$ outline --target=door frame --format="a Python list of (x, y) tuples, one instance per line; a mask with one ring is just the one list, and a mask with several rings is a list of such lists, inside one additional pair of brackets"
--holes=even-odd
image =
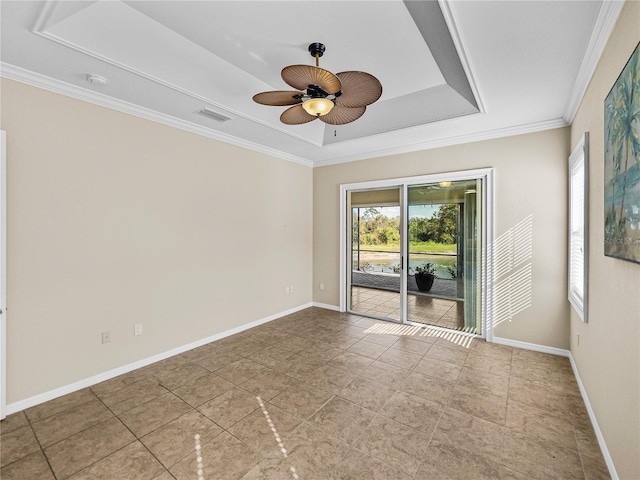
[[(482, 212), (481, 285), (482, 304), (481, 308), (482, 324), (482, 336), (489, 342), (493, 341), (492, 314), (494, 289), (493, 284), (493, 245), (495, 236), (494, 227), (495, 210), (494, 193), (494, 169), (489, 167), (478, 169), (437, 173), (417, 176), (387, 179), (344, 184), (340, 184), (340, 213), (339, 217), (340, 225), (340, 295), (339, 312), (346, 312), (348, 291), (347, 284), (347, 270), (351, 264), (347, 256), (347, 222), (348, 192), (353, 190), (380, 189), (400, 186), (402, 189), (401, 200), (406, 198), (408, 186), (416, 184), (478, 179), (483, 180), (482, 199)], [(406, 304), (405, 299), (402, 295), (406, 296), (406, 281), (401, 281), (401, 289), (402, 321), (406, 323)], [(407, 232), (406, 202), (402, 202), (401, 207), (401, 224), (402, 232)], [(401, 242), (402, 267), (403, 275), (407, 270), (408, 261), (405, 242)]]
[(0, 419), (6, 418), (6, 315), (6, 222), (6, 134), (5, 130), (0, 130)]
[[(398, 192), (400, 215), (400, 222), (399, 227), (401, 238), (403, 229), (406, 228), (405, 212), (402, 207), (406, 196), (406, 185), (400, 184), (381, 189), (373, 188), (364, 189), (367, 191), (384, 190), (397, 190)], [(372, 315), (372, 318), (378, 318), (387, 321), (402, 323), (400, 320), (406, 316), (406, 283), (401, 281), (400, 286), (399, 299), (400, 319), (396, 320), (392, 318), (383, 316)], [(352, 280), (351, 267), (347, 268), (341, 269), (341, 274), (343, 270), (345, 277), (344, 281), (345, 289), (348, 282), (350, 284)], [(349, 210), (345, 219), (349, 218), (349, 223), (351, 227), (351, 216), (353, 207), (349, 201), (345, 192), (345, 210)], [(400, 253), (401, 265), (404, 271), (404, 259), (406, 255), (406, 245), (401, 240), (400, 245)], [(350, 228), (345, 225), (345, 245), (349, 244), (353, 239), (349, 236)], [(339, 311), (349, 311), (350, 301), (350, 295), (344, 297), (345, 306)], [(348, 191), (357, 191), (355, 188)], [(352, 255), (351, 249), (348, 254)], [(340, 283), (342, 288), (343, 282)]]

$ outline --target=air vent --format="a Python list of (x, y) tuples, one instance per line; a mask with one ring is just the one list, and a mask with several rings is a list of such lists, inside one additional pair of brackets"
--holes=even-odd
[(204, 116), (219, 122), (225, 122), (232, 119), (232, 118), (223, 114), (214, 111), (207, 108), (204, 108), (196, 112), (197, 113)]

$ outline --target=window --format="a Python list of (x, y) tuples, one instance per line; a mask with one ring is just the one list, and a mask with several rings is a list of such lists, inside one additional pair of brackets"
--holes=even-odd
[(569, 216), (568, 287), (568, 296), (569, 300), (583, 321), (587, 323), (588, 264), (588, 182), (588, 131), (580, 141), (569, 157)]

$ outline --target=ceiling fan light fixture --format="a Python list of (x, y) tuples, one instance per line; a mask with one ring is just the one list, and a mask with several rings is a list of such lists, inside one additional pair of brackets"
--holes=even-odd
[(280, 115), (280, 121), (287, 125), (300, 125), (319, 119), (327, 125), (343, 125), (355, 121), (365, 113), (366, 107), (379, 99), (382, 93), (382, 86), (374, 76), (365, 72), (355, 71), (347, 71), (336, 74), (319, 67), (319, 58), (324, 54), (325, 46), (317, 41), (309, 46), (309, 51), (316, 61), (316, 66), (302, 65), (290, 65), (282, 69), (281, 77), (294, 91), (278, 91), (262, 92), (252, 96), (255, 102), (263, 105), (280, 106), (291, 106)]
[(327, 114), (333, 109), (334, 105), (333, 101), (326, 98), (311, 98), (306, 100), (302, 104), (302, 106), (307, 113), (314, 116), (322, 116)]

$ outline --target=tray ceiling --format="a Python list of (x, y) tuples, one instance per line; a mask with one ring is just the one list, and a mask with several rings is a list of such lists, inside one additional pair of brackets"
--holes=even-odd
[[(316, 2), (262, 1), (111, 1), (89, 2), (2, 2), (2, 75), (294, 161), (310, 165), (320, 165), (567, 125), (597, 61), (600, 51), (619, 11), (619, 3), (593, 1), (541, 2), (503, 1), (496, 2), (372, 1), (323, 1), (324, 10), (318, 10)], [(292, 127), (278, 121), (284, 108), (258, 105), (251, 98), (260, 91), (290, 89), (279, 76), (282, 68), (291, 64), (314, 64), (306, 46), (318, 40), (328, 46), (319, 66), (331, 71), (361, 70), (375, 75), (383, 85), (383, 95), (358, 121), (337, 127), (317, 122)], [(87, 82), (89, 74), (105, 78), (104, 86)], [(199, 115), (204, 108), (215, 115)], [(216, 114), (226, 117), (227, 121), (218, 121)]]

